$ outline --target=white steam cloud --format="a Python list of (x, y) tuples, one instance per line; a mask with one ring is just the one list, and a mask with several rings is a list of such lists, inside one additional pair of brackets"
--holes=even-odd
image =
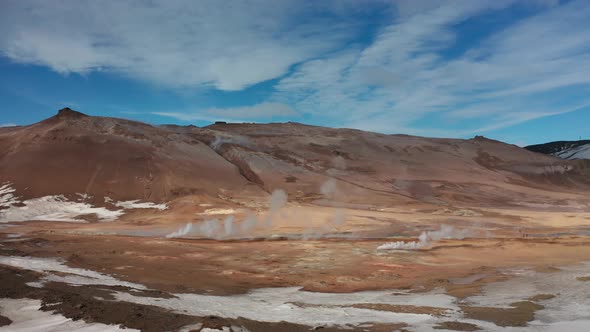
[(174, 232), (164, 236), (167, 238), (177, 238), (187, 236), (207, 238), (220, 240), (225, 239), (247, 238), (251, 236), (252, 231), (257, 230), (265, 230), (272, 229), (273, 221), (277, 218), (280, 211), (287, 203), (287, 194), (282, 190), (275, 190), (271, 195), (269, 202), (269, 209), (264, 219), (260, 219), (252, 213), (249, 213), (242, 222), (236, 224), (236, 218), (233, 216), (229, 216), (222, 220), (216, 218), (207, 220), (199, 223), (188, 223)]
[[(286, 211), (281, 211), (288, 201), (288, 197), (285, 191), (279, 189), (272, 192), (269, 201), (269, 208), (262, 218), (249, 211), (243, 220), (237, 221), (235, 216), (229, 216), (222, 220), (216, 218), (194, 223), (190, 222), (164, 237), (168, 238), (177, 238), (186, 236), (219, 240), (242, 239), (252, 239), (254, 232), (271, 231), (276, 220), (285, 216)], [(334, 234), (346, 221), (346, 212), (342, 209), (337, 207), (321, 226), (314, 226), (304, 227), (302, 234), (290, 235), (284, 236), (292, 239), (317, 239), (325, 237), (329, 234)], [(319, 188), (321, 194), (327, 199), (333, 200), (341, 196), (336, 179), (329, 177)], [(241, 137), (231, 137), (217, 136), (210, 146), (214, 149), (219, 149), (224, 143), (247, 145), (248, 141)], [(307, 215), (303, 209), (295, 209), (291, 217), (300, 220), (311, 220), (314, 216)], [(333, 170), (337, 169), (342, 170), (346, 169), (345, 159), (338, 155), (332, 161)]]
[[(250, 211), (243, 220), (238, 221), (235, 216), (230, 215), (223, 219), (219, 219), (215, 218), (196, 223), (190, 222), (164, 237), (168, 238), (179, 238), (188, 236), (193, 237), (220, 240), (245, 239), (252, 239), (254, 232), (258, 232), (271, 231), (275, 225), (275, 221), (281, 218), (285, 217), (286, 213), (283, 209), (288, 201), (288, 197), (284, 190), (274, 190), (270, 197), (268, 210), (263, 217), (259, 217)], [(285, 235), (285, 237), (292, 239), (315, 239), (322, 238), (334, 232), (346, 222), (346, 215), (343, 210), (337, 209), (334, 213), (329, 216), (321, 226), (317, 227), (311, 226), (304, 230), (302, 234), (294, 235)], [(307, 220), (312, 217), (308, 215), (301, 209), (296, 209), (291, 217), (302, 220)], [(331, 189), (327, 192), (333, 193), (337, 190), (334, 179), (329, 179)]]
[(321, 185), (320, 190), (321, 194), (330, 199), (334, 198), (336, 195), (338, 190), (336, 180), (332, 178), (330, 178)]
[(215, 139), (210, 143), (210, 147), (214, 150), (217, 151), (221, 148), (223, 144), (234, 144), (244, 146), (248, 146), (249, 142), (247, 138), (246, 137), (238, 136), (215, 136)]
[(466, 230), (460, 230), (456, 229), (452, 226), (442, 224), (440, 230), (434, 231), (428, 231), (422, 232), (418, 238), (418, 241), (413, 241), (409, 242), (401, 241), (391, 242), (380, 245), (376, 250), (414, 250), (423, 248), (428, 246), (432, 243), (444, 239), (462, 239), (470, 235), (470, 231)]

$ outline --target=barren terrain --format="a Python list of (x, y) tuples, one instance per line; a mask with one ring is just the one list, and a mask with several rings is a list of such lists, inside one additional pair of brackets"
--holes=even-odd
[(154, 126), (120, 119), (91, 117), (66, 108), (50, 119), (27, 127), (0, 128), (0, 331), (118, 330), (123, 328), (147, 331), (301, 331), (315, 329), (373, 331), (529, 331), (586, 331), (590, 326), (590, 165), (584, 160), (562, 160), (482, 137), (466, 140), (427, 138), (317, 127), (293, 123), (271, 124), (217, 124), (207, 127)]

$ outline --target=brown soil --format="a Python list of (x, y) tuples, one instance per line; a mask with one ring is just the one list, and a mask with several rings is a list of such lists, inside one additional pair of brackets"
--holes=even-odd
[(585, 276), (583, 277), (577, 277), (577, 280), (580, 281), (585, 282), (590, 281), (590, 276)]
[[(2, 243), (1, 253), (7, 255), (47, 257), (62, 257), (70, 266), (84, 268), (111, 274), (120, 279), (143, 284), (155, 290), (133, 292), (136, 296), (171, 297), (171, 292), (191, 292), (215, 294), (238, 294), (254, 288), (280, 286), (304, 286), (308, 289), (331, 292), (342, 292), (376, 289), (410, 289), (416, 292), (441, 287), (446, 288), (449, 294), (460, 298), (477, 294), (485, 284), (506, 279), (498, 270), (506, 267), (527, 265), (545, 273), (556, 272), (554, 267), (589, 260), (590, 246), (587, 238), (568, 238), (516, 240), (505, 239), (475, 240), (461, 240), (474, 245), (468, 247), (456, 245), (461, 241), (449, 240), (440, 242), (436, 250), (421, 250), (413, 252), (390, 252), (376, 253), (375, 249), (382, 241), (357, 240), (285, 241), (226, 241), (168, 240), (149, 238), (114, 236), (69, 235), (52, 232), (37, 231), (32, 237)], [(234, 324), (247, 327), (252, 331), (271, 331), (275, 329), (297, 331), (301, 326), (290, 324), (269, 324), (244, 320), (231, 320), (214, 317), (196, 317), (171, 313), (160, 308), (113, 301), (112, 291), (129, 291), (124, 287), (90, 286), (75, 287), (53, 282), (42, 289), (30, 288), (23, 283), (38, 280), (40, 274), (3, 267), (0, 276), (0, 297), (41, 299), (45, 303), (62, 303), (58, 305), (44, 305), (44, 310), (54, 310), (72, 318), (131, 327), (157, 330), (164, 326), (170, 328), (201, 322), (205, 326), (228, 326)], [(552, 298), (553, 294), (538, 294), (525, 301), (514, 303), (510, 309), (462, 306), (465, 317), (493, 322), (500, 326), (525, 326), (542, 306), (537, 303)], [(405, 313), (428, 314), (442, 316), (445, 310), (440, 308), (399, 305), (361, 304), (354, 307)], [(468, 329), (472, 327), (449, 322), (445, 326)], [(382, 325), (365, 327), (371, 331), (385, 329)], [(544, 256), (543, 262), (534, 265), (539, 254)], [(405, 326), (394, 326), (401, 330)]]
[(456, 331), (476, 331), (481, 330), (481, 328), (475, 324), (467, 323), (452, 321), (446, 321), (448, 322), (444, 322), (440, 323), (433, 327), (435, 329), (455, 330)]
[(8, 318), (1, 315), (0, 316), (0, 327), (4, 326), (9, 325), (12, 323), (12, 322), (13, 321)]
[(528, 300), (534, 302), (549, 300), (555, 298), (555, 295), (551, 294), (539, 294), (529, 298)]
[[(344, 292), (385, 289), (413, 289), (425, 291), (438, 287), (445, 287), (451, 295), (461, 298), (477, 294), (486, 283), (502, 280), (503, 276), (496, 271), (500, 268), (526, 265), (547, 266), (572, 264), (590, 259), (590, 241), (584, 238), (563, 238), (547, 241), (543, 239), (519, 240), (482, 240), (444, 241), (435, 251), (423, 250), (412, 252), (376, 252), (376, 247), (384, 241), (349, 240), (293, 241), (223, 241), (188, 240), (174, 241), (149, 238), (115, 236), (69, 235), (39, 232), (35, 238), (12, 242), (3, 254), (49, 257), (61, 257), (71, 266), (95, 270), (114, 275), (119, 279), (144, 284), (151, 288), (169, 292), (191, 292), (223, 295), (242, 293), (254, 288), (294, 286), (303, 286), (306, 290), (326, 292)], [(484, 271), (488, 274), (485, 278), (463, 285), (452, 284), (449, 279), (469, 276)], [(454, 245), (469, 242), (477, 245), (467, 248)], [(534, 258), (544, 254), (542, 263)]]
[(460, 306), (463, 312), (465, 317), (478, 320), (488, 321), (502, 327), (511, 326), (527, 326), (528, 322), (533, 321), (535, 312), (544, 308), (543, 306), (530, 301), (522, 301), (510, 304), (511, 308), (480, 307)]
[(490, 274), (486, 276), (472, 282), (467, 283), (463, 284), (448, 284), (446, 287), (448, 294), (458, 298), (462, 299), (479, 294), (484, 286), (489, 283), (502, 281), (507, 279), (507, 277), (502, 275), (497, 274), (495, 270), (491, 268), (487, 267), (483, 267), (476, 270), (478, 274), (484, 271)]
[(548, 267), (542, 266), (538, 267), (536, 267), (535, 270), (536, 272), (547, 273), (557, 272), (561, 271), (561, 269), (551, 266), (546, 266)]

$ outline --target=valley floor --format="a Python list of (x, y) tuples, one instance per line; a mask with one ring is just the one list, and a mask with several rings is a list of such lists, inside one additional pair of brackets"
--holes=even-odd
[[(48, 222), (4, 223), (0, 229), (0, 331), (116, 331), (122, 328), (150, 331), (301, 331), (320, 328), (324, 331), (350, 330), (367, 331), (586, 331), (590, 326), (590, 213), (524, 209), (490, 209), (445, 211), (419, 210), (365, 210), (346, 207), (339, 210), (347, 216), (347, 223), (333, 229), (311, 232), (290, 222), (276, 224), (272, 233), (237, 239), (168, 238), (164, 235), (183, 224), (169, 222), (146, 225), (131, 221), (83, 224)], [(298, 206), (308, 218), (322, 219), (333, 209), (319, 206)], [(296, 218), (303, 214), (287, 213), (283, 219)], [(407, 248), (407, 242), (416, 242), (415, 247)]]

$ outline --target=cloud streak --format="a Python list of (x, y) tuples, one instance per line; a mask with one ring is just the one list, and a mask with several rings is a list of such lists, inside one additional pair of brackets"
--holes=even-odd
[[(438, 136), (464, 136), (493, 131), (543, 117), (584, 109), (590, 102), (590, 10), (586, 1), (527, 0), (472, 1), (468, 0), (371, 2), (347, 1), (330, 2), (270, 1), (177, 1), (155, 2), (129, 1), (61, 1), (59, 5), (42, 1), (3, 1), (0, 17), (0, 53), (14, 62), (44, 66), (65, 75), (108, 72), (172, 89), (192, 89), (204, 95), (214, 90), (239, 91), (263, 85), (263, 100), (232, 102), (233, 107), (189, 107), (179, 110), (165, 110), (151, 113), (187, 122), (224, 120), (236, 122), (300, 120), (318, 124), (386, 132)], [(501, 21), (508, 11), (512, 19)]]
[[(10, 0), (2, 3), (0, 47), (2, 54), (16, 62), (46, 66), (62, 74), (76, 73), (83, 74), (95, 71), (112, 72), (166, 86), (179, 87), (213, 87), (220, 90), (240, 90), (254, 84), (278, 77), (286, 73), (291, 65), (330, 50), (344, 42), (350, 35), (351, 24), (345, 20), (337, 20), (339, 13), (327, 11), (322, 17), (307, 14), (319, 10), (310, 5), (301, 5), (296, 1), (265, 2), (256, 0), (230, 2), (206, 1), (165, 1), (161, 2), (133, 1), (60, 1), (59, 5), (42, 1)], [(304, 21), (292, 19), (300, 16), (312, 18)]]
[[(456, 48), (460, 32), (452, 28), (472, 18), (509, 8), (515, 4), (510, 1), (490, 2), (450, 1), (439, 4), (401, 10), (405, 15), (381, 30), (369, 45), (330, 56), (309, 61), (299, 66), (294, 73), (279, 82), (274, 98), (341, 126), (388, 132), (400, 132), (431, 135), (439, 133), (445, 136), (465, 135), (494, 130), (542, 117), (577, 110), (590, 101), (586, 90), (563, 90), (571, 87), (590, 84), (590, 25), (590, 9), (585, 2), (576, 1), (557, 7), (552, 3), (531, 4), (538, 12), (496, 32), (477, 43), (470, 44), (468, 48), (457, 56), (450, 56), (445, 53)], [(420, 123), (429, 118), (437, 118), (437, 129)]]

